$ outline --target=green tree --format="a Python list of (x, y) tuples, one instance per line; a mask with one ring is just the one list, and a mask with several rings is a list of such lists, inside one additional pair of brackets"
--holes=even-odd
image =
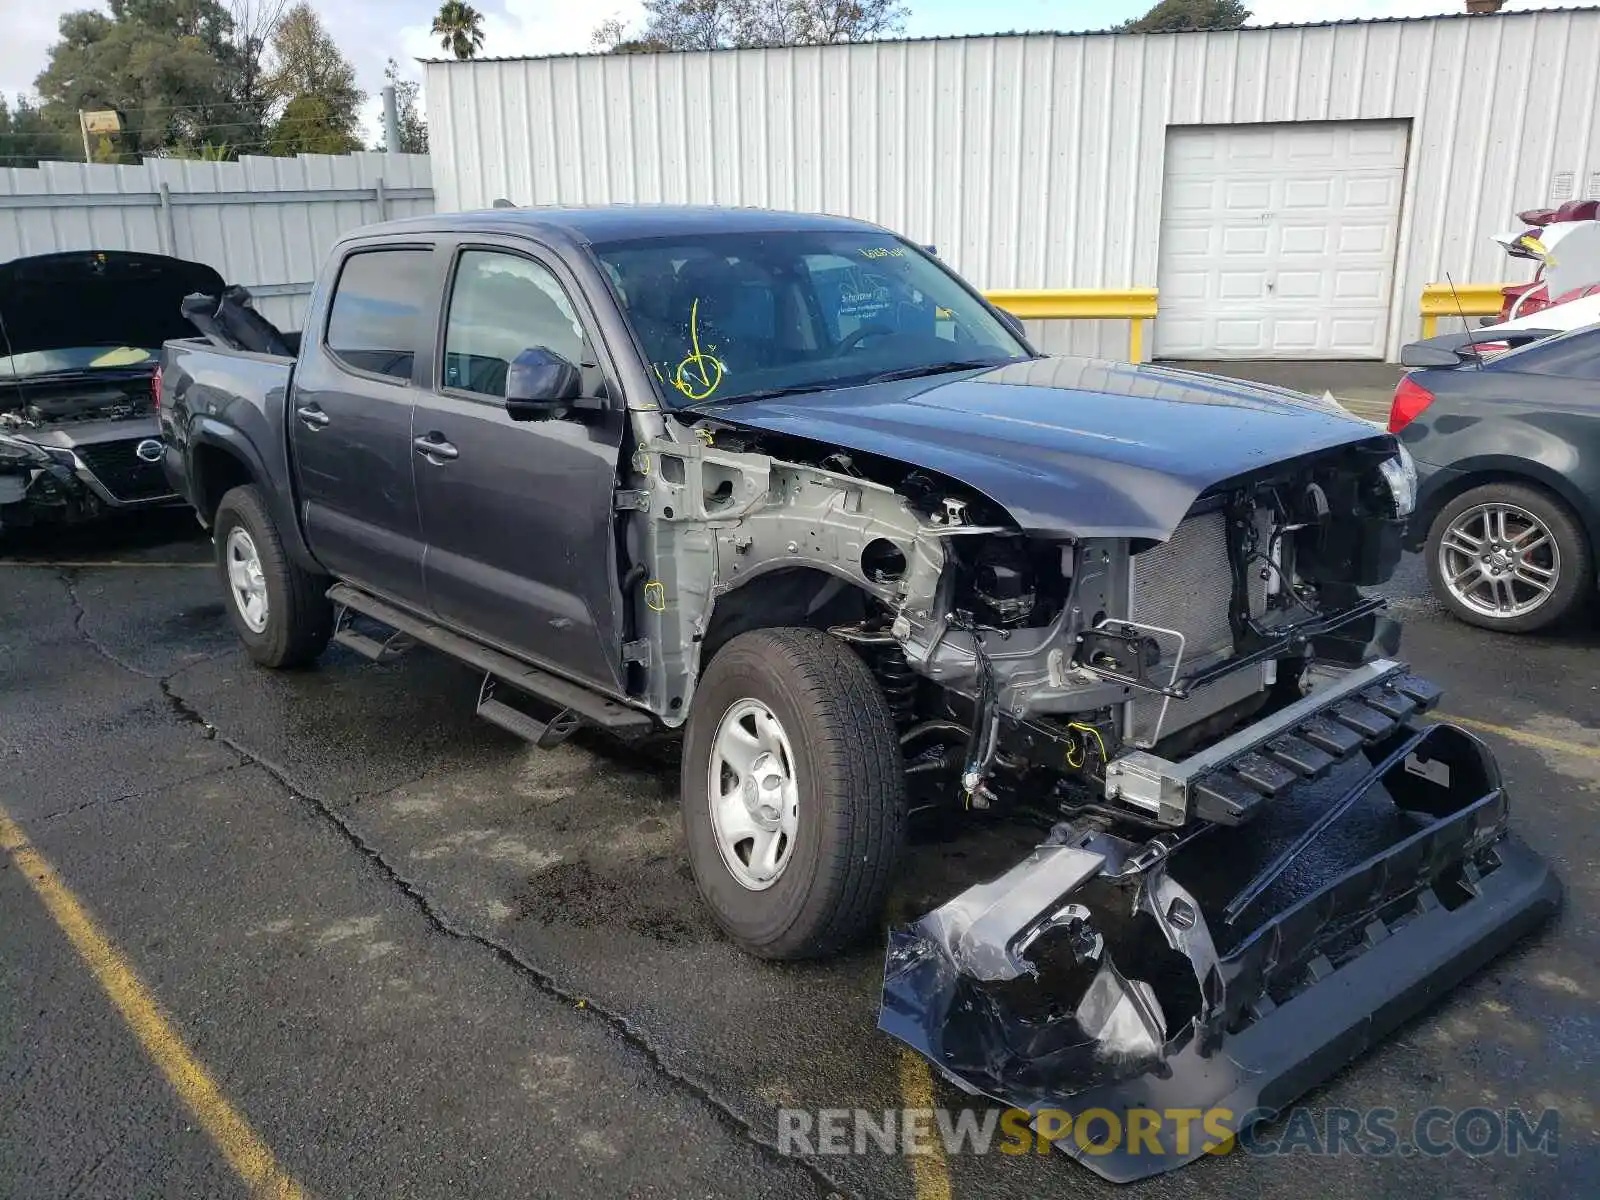
[(341, 52), (309, 4), (302, 2), (286, 11), (272, 33), (267, 71), (262, 83), (263, 92), (273, 99), (276, 115), (267, 135), (269, 151), (276, 155), (303, 153), (345, 153), (363, 148), (356, 134), (366, 94), (355, 86), (355, 68)]
[(16, 97), (14, 104), (8, 104), (4, 96), (0, 94), (0, 167), (34, 167), (39, 161), (64, 157), (79, 152), (77, 147), (66, 140), (60, 132), (48, 123), (38, 106), (21, 96)]
[(309, 94), (294, 97), (286, 104), (269, 131), (267, 150), (270, 155), (284, 157), (307, 153), (343, 154), (363, 148), (360, 139), (353, 135), (323, 97)]
[(705, 50), (739, 46), (826, 44), (861, 41), (901, 32), (908, 10), (896, 0), (644, 0), (645, 20), (643, 30), (634, 37), (616, 17), (600, 23), (590, 38), (595, 46), (616, 53), (667, 50)]
[(432, 24), (432, 33), (440, 38), (441, 47), (459, 60), (471, 59), (482, 47), (484, 39), (482, 31), (483, 14), (462, 0), (445, 0)]
[(1238, 0), (1161, 0), (1142, 17), (1124, 24), (1122, 28), (1129, 32), (1164, 32), (1209, 29), (1233, 29), (1242, 26), (1253, 14)]
[(271, 41), (284, 14), (288, 0), (228, 0), (232, 27), (230, 42), (231, 58), (228, 64), (229, 88), (235, 112), (230, 129), (221, 130), (225, 142), (261, 152), (265, 149), (272, 101), (266, 86), (267, 72), (266, 57)]
[[(428, 153), (428, 131), (426, 122), (418, 107), (420, 85), (417, 81), (401, 78), (395, 59), (389, 58), (384, 73), (386, 82), (395, 88), (399, 131), (399, 151), (405, 153)], [(386, 129), (384, 136), (373, 148), (379, 151), (388, 151)]]
[(209, 0), (110, 0), (106, 11), (86, 10), (64, 14), (59, 23), (60, 40), (50, 50), (48, 64), (37, 80), (45, 120), (62, 138), (64, 154), (79, 154), (78, 110), (115, 109), (123, 115), (124, 132), (97, 141), (96, 156), (114, 160), (194, 146), (261, 149), (270, 100), (262, 88), (264, 51), (286, 0)]
[(214, 0), (111, 0), (108, 13), (87, 10), (64, 14), (59, 23), (60, 41), (51, 49), (49, 63), (36, 81), (46, 121), (62, 134), (77, 132), (79, 110), (115, 109), (123, 113), (124, 131), (113, 139), (105, 139), (107, 157), (128, 158), (166, 146), (199, 139), (207, 128), (231, 124), (230, 117), (236, 116), (229, 90), (229, 70), (236, 59), (229, 39), (232, 27), (230, 15)]

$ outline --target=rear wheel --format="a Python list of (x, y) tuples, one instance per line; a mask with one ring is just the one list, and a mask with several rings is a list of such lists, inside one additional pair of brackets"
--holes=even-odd
[(1513, 483), (1493, 483), (1470, 489), (1444, 507), (1432, 525), (1425, 553), (1432, 588), (1456, 617), (1477, 626), (1511, 632), (1531, 632), (1560, 622), (1590, 598), (1594, 582), (1594, 559), (1581, 525), (1564, 503), (1536, 487)]
[(327, 577), (302, 570), (288, 556), (258, 488), (243, 485), (225, 493), (212, 522), (216, 559), (230, 620), (252, 659), (273, 668), (300, 666), (315, 659), (327, 645), (333, 630), (333, 609), (325, 594), (330, 582)]
[(721, 649), (703, 675), (686, 725), (680, 789), (689, 854), (699, 890), (720, 925), (749, 952), (772, 959), (816, 958), (841, 950), (877, 924), (903, 840), (905, 812), (902, 764), (892, 719), (872, 672), (850, 648), (816, 629), (782, 628), (740, 634)]

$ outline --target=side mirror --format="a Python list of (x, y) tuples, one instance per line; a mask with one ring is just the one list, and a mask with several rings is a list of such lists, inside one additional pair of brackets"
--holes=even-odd
[(556, 415), (579, 399), (582, 387), (579, 369), (561, 355), (540, 346), (523, 350), (510, 365), (507, 372), (505, 390), (505, 408), (513, 421), (528, 421), (546, 419)]

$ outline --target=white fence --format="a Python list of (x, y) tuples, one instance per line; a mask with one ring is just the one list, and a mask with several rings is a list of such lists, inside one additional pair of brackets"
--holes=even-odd
[(233, 163), (150, 158), (136, 167), (52, 162), (35, 168), (0, 168), (0, 260), (80, 249), (133, 250), (166, 254), (209, 264), (228, 282), (247, 285), (265, 316), (286, 328), (299, 328), (309, 290), (328, 248), (347, 230), (376, 221), (433, 212), (429, 156), (364, 152), (348, 155), (302, 155), (296, 158), (244, 157)]

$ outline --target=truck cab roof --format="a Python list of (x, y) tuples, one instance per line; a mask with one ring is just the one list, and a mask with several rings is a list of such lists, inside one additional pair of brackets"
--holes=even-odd
[(421, 216), (366, 226), (350, 232), (343, 241), (364, 240), (372, 237), (430, 233), (478, 233), (521, 234), (582, 245), (627, 239), (680, 236), (686, 234), (794, 231), (880, 231), (880, 227), (864, 221), (821, 214), (807, 214), (755, 208), (716, 206), (634, 205), (617, 204), (573, 207), (543, 206), (501, 208)]

